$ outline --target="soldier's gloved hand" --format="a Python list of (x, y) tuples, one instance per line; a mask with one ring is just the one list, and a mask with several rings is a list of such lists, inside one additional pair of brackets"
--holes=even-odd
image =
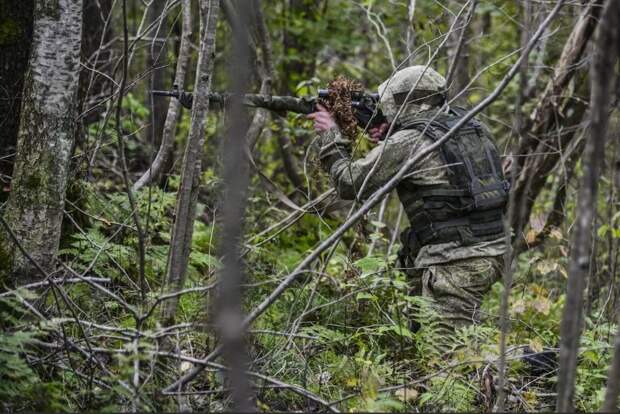
[(336, 127), (336, 123), (332, 116), (323, 105), (317, 104), (317, 112), (311, 113), (306, 117), (314, 121), (314, 128), (317, 133), (322, 133)]
[(386, 121), (378, 126), (370, 129), (368, 131), (372, 142), (377, 143), (383, 139), (385, 138), (385, 136), (389, 129), (389, 125)]

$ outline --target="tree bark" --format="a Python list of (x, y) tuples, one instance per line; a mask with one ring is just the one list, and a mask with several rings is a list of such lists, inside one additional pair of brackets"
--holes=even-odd
[(222, 234), (218, 252), (223, 261), (223, 268), (220, 273), (218, 287), (217, 325), (225, 351), (223, 355), (231, 368), (228, 374), (234, 411), (241, 412), (256, 411), (250, 384), (245, 372), (248, 368), (248, 359), (244, 344), (243, 309), (243, 296), (241, 287), (245, 278), (245, 271), (240, 249), (243, 236), (243, 226), (249, 180), (249, 165), (246, 133), (249, 127), (247, 110), (243, 104), (242, 94), (248, 90), (250, 78), (249, 45), (250, 5), (260, 7), (254, 0), (251, 4), (237, 5), (238, 21), (233, 23), (233, 44), (230, 68), (233, 94), (231, 100), (230, 114), (227, 118), (226, 144), (223, 148), (223, 201), (221, 230)]
[[(5, 218), (25, 249), (47, 271), (51, 270), (58, 250), (71, 151), (73, 145), (77, 111), (76, 99), (78, 86), (82, 19), (82, 0), (60, 0), (53, 2), (36, 2), (32, 50), (24, 87), (23, 101), (12, 187)], [(12, 246), (5, 242), (5, 248), (12, 273), (20, 278), (19, 283), (31, 282), (34, 276), (40, 276), (29, 261)]]
[(598, 182), (602, 166), (600, 160), (604, 159), (610, 105), (614, 79), (614, 68), (617, 58), (618, 26), (620, 22), (620, 3), (616, 0), (608, 0), (603, 12), (594, 48), (593, 64), (591, 71), (591, 128), (583, 158), (584, 171), (579, 192), (576, 223), (573, 238), (565, 306), (561, 324), (560, 365), (558, 381), (558, 396), (556, 408), (558, 412), (572, 412), (574, 408), (573, 404), (578, 350), (583, 321), (583, 296), (590, 263), (592, 240), (592, 224), (596, 211)]
[[(201, 160), (200, 155), (204, 142), (205, 129), (209, 107), (209, 95), (214, 64), (216, 35), (216, 26), (219, 7), (219, 0), (200, 0), (200, 23), (201, 27), (200, 48), (192, 109), (190, 129), (182, 165), (181, 181), (177, 195), (176, 207), (166, 274), (166, 282), (169, 290), (174, 291), (182, 289), (185, 282), (192, 237), (201, 172)], [(175, 318), (178, 302), (178, 295), (167, 302), (162, 314), (164, 324), (172, 324)]]
[[(452, 98), (459, 94), (466, 88), (470, 81), (469, 68), (469, 45), (468, 36), (470, 23), (478, 1), (473, 1), (467, 14), (460, 21), (455, 24), (454, 20), (458, 19), (458, 15), (452, 15), (450, 25), (454, 25), (457, 28), (449, 34), (447, 49), (449, 68), (447, 75), (448, 98)], [(460, 11), (466, 2), (459, 0), (450, 0)], [(461, 94), (458, 100), (466, 100), (467, 92)]]
[[(153, 31), (153, 38), (148, 47), (147, 66), (147, 70), (150, 70), (149, 83), (151, 90), (163, 90), (167, 89), (166, 83), (167, 63), (167, 52), (166, 41), (168, 34), (168, 29), (167, 18), (164, 14), (166, 4), (166, 0), (155, 0), (149, 10), (149, 22), (156, 25)], [(146, 141), (158, 147), (163, 139), (163, 131), (165, 126), (167, 109), (165, 100), (156, 98), (148, 91), (147, 101), (150, 111), (150, 117), (148, 125), (146, 129)]]
[[(171, 99), (169, 103), (168, 110), (164, 125), (160, 147), (156, 156), (148, 170), (137, 180), (133, 187), (133, 191), (138, 191), (144, 186), (158, 179), (161, 175), (166, 167), (173, 152), (177, 123), (180, 112), (182, 108), (179, 100), (175, 99)], [(180, 87), (184, 85), (188, 66), (190, 58), (191, 34), (191, 5), (190, 0), (183, 0), (183, 11), (181, 41), (179, 50), (175, 78), (174, 83)], [(165, 100), (161, 98), (155, 99), (165, 103)]]
[(21, 0), (16, 2), (10, 2), (6, 1), (0, 2), (0, 131), (0, 183), (6, 184), (12, 174), (12, 161), (18, 134), (24, 74), (27, 72), (32, 36), (34, 9), (34, 0)]
[[(81, 68), (78, 99), (80, 111), (82, 110), (85, 102), (88, 102), (89, 98), (96, 98), (103, 94), (110, 81), (99, 73), (106, 73), (109, 69), (111, 53), (109, 48), (103, 46), (112, 39), (111, 17), (112, 7), (112, 0), (84, 0), (83, 9), (83, 26), (89, 29), (83, 31), (81, 50), (82, 60), (85, 66)], [(84, 121), (85, 125), (97, 120), (101, 111), (92, 111)]]
[(604, 403), (601, 411), (610, 413), (614, 412), (618, 412), (618, 398), (620, 394), (620, 328), (619, 328), (615, 338), (614, 352), (612, 361), (608, 370), (608, 377), (607, 386)]

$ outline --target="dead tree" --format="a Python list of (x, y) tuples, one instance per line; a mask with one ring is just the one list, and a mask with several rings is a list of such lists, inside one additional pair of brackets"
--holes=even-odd
[[(182, 289), (185, 282), (192, 238), (201, 173), (201, 160), (200, 156), (204, 142), (205, 129), (209, 107), (208, 95), (211, 89), (211, 82), (215, 58), (216, 26), (219, 7), (219, 0), (200, 0), (200, 23), (201, 29), (199, 54), (189, 135), (182, 163), (181, 181), (177, 195), (175, 214), (167, 266), (166, 281), (169, 290), (175, 291)], [(178, 302), (178, 295), (167, 302), (163, 312), (163, 322), (168, 325), (174, 321)]]
[[(51, 270), (58, 250), (71, 151), (73, 146), (77, 112), (76, 101), (78, 86), (82, 22), (82, 0), (60, 0), (53, 2), (35, 2), (33, 41), (28, 71), (24, 86), (23, 101), (11, 193), (5, 214), (5, 218), (25, 249), (45, 270)], [(38, 274), (31, 263), (9, 243), (4, 243), (5, 260), (14, 275), (19, 275), (21, 283), (25, 283)]]
[(593, 65), (591, 69), (590, 132), (583, 156), (583, 167), (584, 171), (579, 191), (577, 211), (577, 219), (573, 236), (566, 299), (561, 325), (560, 364), (558, 382), (558, 395), (556, 408), (558, 412), (572, 412), (578, 350), (583, 321), (584, 291), (590, 264), (592, 241), (592, 225), (596, 210), (598, 182), (602, 166), (600, 160), (604, 159), (610, 104), (614, 81), (614, 69), (618, 54), (618, 26), (620, 22), (620, 3), (615, 0), (608, 0), (602, 14), (601, 21), (594, 47)]

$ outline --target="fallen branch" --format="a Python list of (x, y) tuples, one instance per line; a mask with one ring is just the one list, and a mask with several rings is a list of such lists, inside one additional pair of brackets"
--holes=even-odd
[[(76, 278), (54, 278), (52, 283), (59, 285), (66, 283), (77, 283), (86, 282), (105, 283), (109, 283), (112, 281), (107, 278), (95, 278), (86, 277), (82, 279)], [(26, 289), (32, 289), (47, 286), (51, 283), (47, 280), (46, 281), (38, 282), (20, 286), (19, 289), (13, 289), (6, 292), (0, 293), (0, 297), (4, 297), (18, 294), (19, 290)]]

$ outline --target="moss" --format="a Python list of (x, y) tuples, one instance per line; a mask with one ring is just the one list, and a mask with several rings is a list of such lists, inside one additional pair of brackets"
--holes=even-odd
[(12, 265), (12, 255), (10, 249), (7, 248), (6, 240), (4, 236), (4, 232), (0, 232), (0, 285), (4, 285), (9, 283), (9, 279)]
[(5, 45), (13, 44), (18, 42), (22, 40), (23, 36), (22, 30), (17, 22), (12, 19), (8, 18), (0, 21), (0, 46)]
[(43, 181), (41, 175), (33, 172), (27, 176), (27, 179), (25, 183), (25, 186), (27, 190), (31, 190), (36, 191), (36, 190), (41, 188), (41, 185)]

